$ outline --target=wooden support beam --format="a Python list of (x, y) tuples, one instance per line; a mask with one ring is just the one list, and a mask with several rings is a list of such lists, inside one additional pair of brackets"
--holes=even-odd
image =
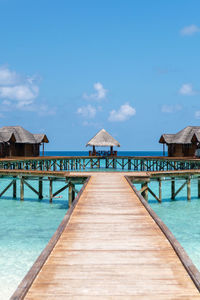
[(174, 197), (175, 198), (178, 194), (185, 186), (187, 183), (187, 181), (183, 183), (179, 189), (175, 192)]
[(175, 198), (175, 179), (176, 178), (172, 177), (171, 186), (171, 199), (174, 200)]
[(13, 179), (4, 190), (0, 193), (0, 198), (13, 184)]
[(146, 181), (144, 184), (143, 182), (141, 186), (143, 190), (144, 187), (144, 191), (141, 193), (145, 200), (148, 201), (148, 184)]
[(49, 178), (49, 195), (50, 199), (49, 197), (49, 202), (52, 203), (53, 193), (53, 182), (52, 178)]
[(23, 180), (24, 184), (27, 186), (35, 193), (39, 196), (39, 192), (34, 188), (25, 180)]
[(73, 190), (75, 194), (77, 193), (78, 195), (79, 192), (75, 187), (74, 185)]
[(39, 184), (38, 182), (39, 186), (38, 188), (39, 192), (39, 196), (38, 194), (40, 200), (41, 199), (43, 198), (43, 183), (42, 178), (39, 178)]
[(148, 186), (146, 185), (142, 185), (142, 188), (138, 191), (142, 194), (147, 188), (148, 190)]
[(14, 177), (13, 182), (13, 198), (15, 199), (17, 195), (17, 184), (16, 177)]
[(63, 191), (70, 186), (69, 185), (68, 183), (67, 185), (66, 185), (57, 191), (51, 196), (54, 197)]
[(156, 200), (161, 203), (161, 201), (152, 190), (148, 187), (148, 189), (147, 189)]
[(69, 208), (71, 206), (73, 201), (75, 198), (75, 193), (73, 189), (74, 187), (74, 183), (73, 185), (70, 181), (69, 185), (68, 194), (68, 202)]
[(128, 170), (131, 170), (131, 159), (128, 159)]
[(191, 200), (191, 179), (190, 176), (187, 180), (187, 200)]
[(20, 200), (23, 201), (24, 199), (24, 179), (22, 176), (20, 179)]
[(200, 198), (200, 176), (198, 179), (198, 198)]

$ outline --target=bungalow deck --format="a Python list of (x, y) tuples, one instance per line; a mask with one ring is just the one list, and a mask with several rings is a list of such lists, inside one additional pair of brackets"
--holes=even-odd
[[(118, 173), (114, 172), (108, 173), (81, 173), (81, 175), (88, 176), (87, 181), (56, 232), (49, 243), (24, 279), (11, 299), (16, 300), (22, 299), (31, 300), (48, 299), (52, 300), (71, 299), (152, 299), (200, 299), (199, 291), (200, 287), (200, 274), (183, 249), (168, 229), (151, 209), (147, 203), (134, 188), (127, 176), (131, 173)], [(144, 177), (149, 175), (135, 172), (132, 176)], [(80, 173), (69, 173), (69, 176), (80, 176)]]

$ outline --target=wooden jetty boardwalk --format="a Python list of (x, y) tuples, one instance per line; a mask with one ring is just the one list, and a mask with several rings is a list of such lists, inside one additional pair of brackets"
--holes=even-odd
[[(97, 173), (84, 174), (91, 175), (87, 184), (80, 197), (71, 211), (71, 215), (63, 226), (61, 235), (45, 263), (40, 268), (42, 257), (35, 263), (11, 299), (24, 299), (24, 294), (26, 300), (35, 300), (48, 299), (52, 300), (71, 299), (139, 299), (200, 299), (199, 291), (196, 286), (199, 279), (199, 274), (179, 243), (177, 247), (186, 261), (182, 263), (166, 236), (149, 213), (123, 174), (114, 172), (110, 173)], [(186, 270), (183, 263), (192, 270), (193, 274), (198, 279), (195, 284)], [(31, 278), (36, 269), (39, 273), (28, 290)], [(48, 245), (43, 253), (50, 251)]]

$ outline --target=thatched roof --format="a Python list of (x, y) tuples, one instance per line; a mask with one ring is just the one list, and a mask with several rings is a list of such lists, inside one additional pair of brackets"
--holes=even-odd
[(160, 139), (159, 142), (160, 143), (173, 144), (191, 144), (193, 136), (195, 135), (195, 138), (196, 136), (198, 143), (200, 140), (200, 126), (189, 126), (187, 127), (175, 134), (163, 134)]
[(120, 146), (119, 142), (112, 137), (105, 129), (102, 129), (88, 142), (86, 146), (116, 146), (120, 147)]
[[(7, 126), (0, 128), (0, 138), (2, 138), (3, 142), (7, 142), (9, 141), (8, 137), (14, 135), (15, 141), (16, 143), (35, 144), (41, 143), (40, 139), (44, 139), (44, 142), (48, 142), (46, 135), (36, 135), (36, 136), (23, 128), (24, 127), (18, 126)], [(43, 137), (45, 136), (46, 138)]]
[(44, 143), (42, 142), (47, 143), (49, 142), (49, 141), (46, 135), (44, 134), (33, 134), (34, 137), (37, 143)]
[(0, 132), (0, 143), (15, 142), (16, 142), (16, 140), (15, 135), (11, 132)]

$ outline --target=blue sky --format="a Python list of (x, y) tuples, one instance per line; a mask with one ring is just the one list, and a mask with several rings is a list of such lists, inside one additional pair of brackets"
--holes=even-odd
[(0, 100), (1, 104), (0, 119), (0, 126), (19, 125), (35, 133), (45, 132), (51, 141), (46, 150), (85, 150), (85, 144), (99, 129), (104, 128), (121, 142), (121, 150), (161, 150), (163, 145), (157, 144), (161, 133), (174, 133), (189, 125), (200, 125), (200, 20), (199, 16), (200, 0), (171, 0), (165, 1), (151, 0), (110, 0), (102, 1), (86, 0), (82, 1), (52, 0), (0, 0)]

